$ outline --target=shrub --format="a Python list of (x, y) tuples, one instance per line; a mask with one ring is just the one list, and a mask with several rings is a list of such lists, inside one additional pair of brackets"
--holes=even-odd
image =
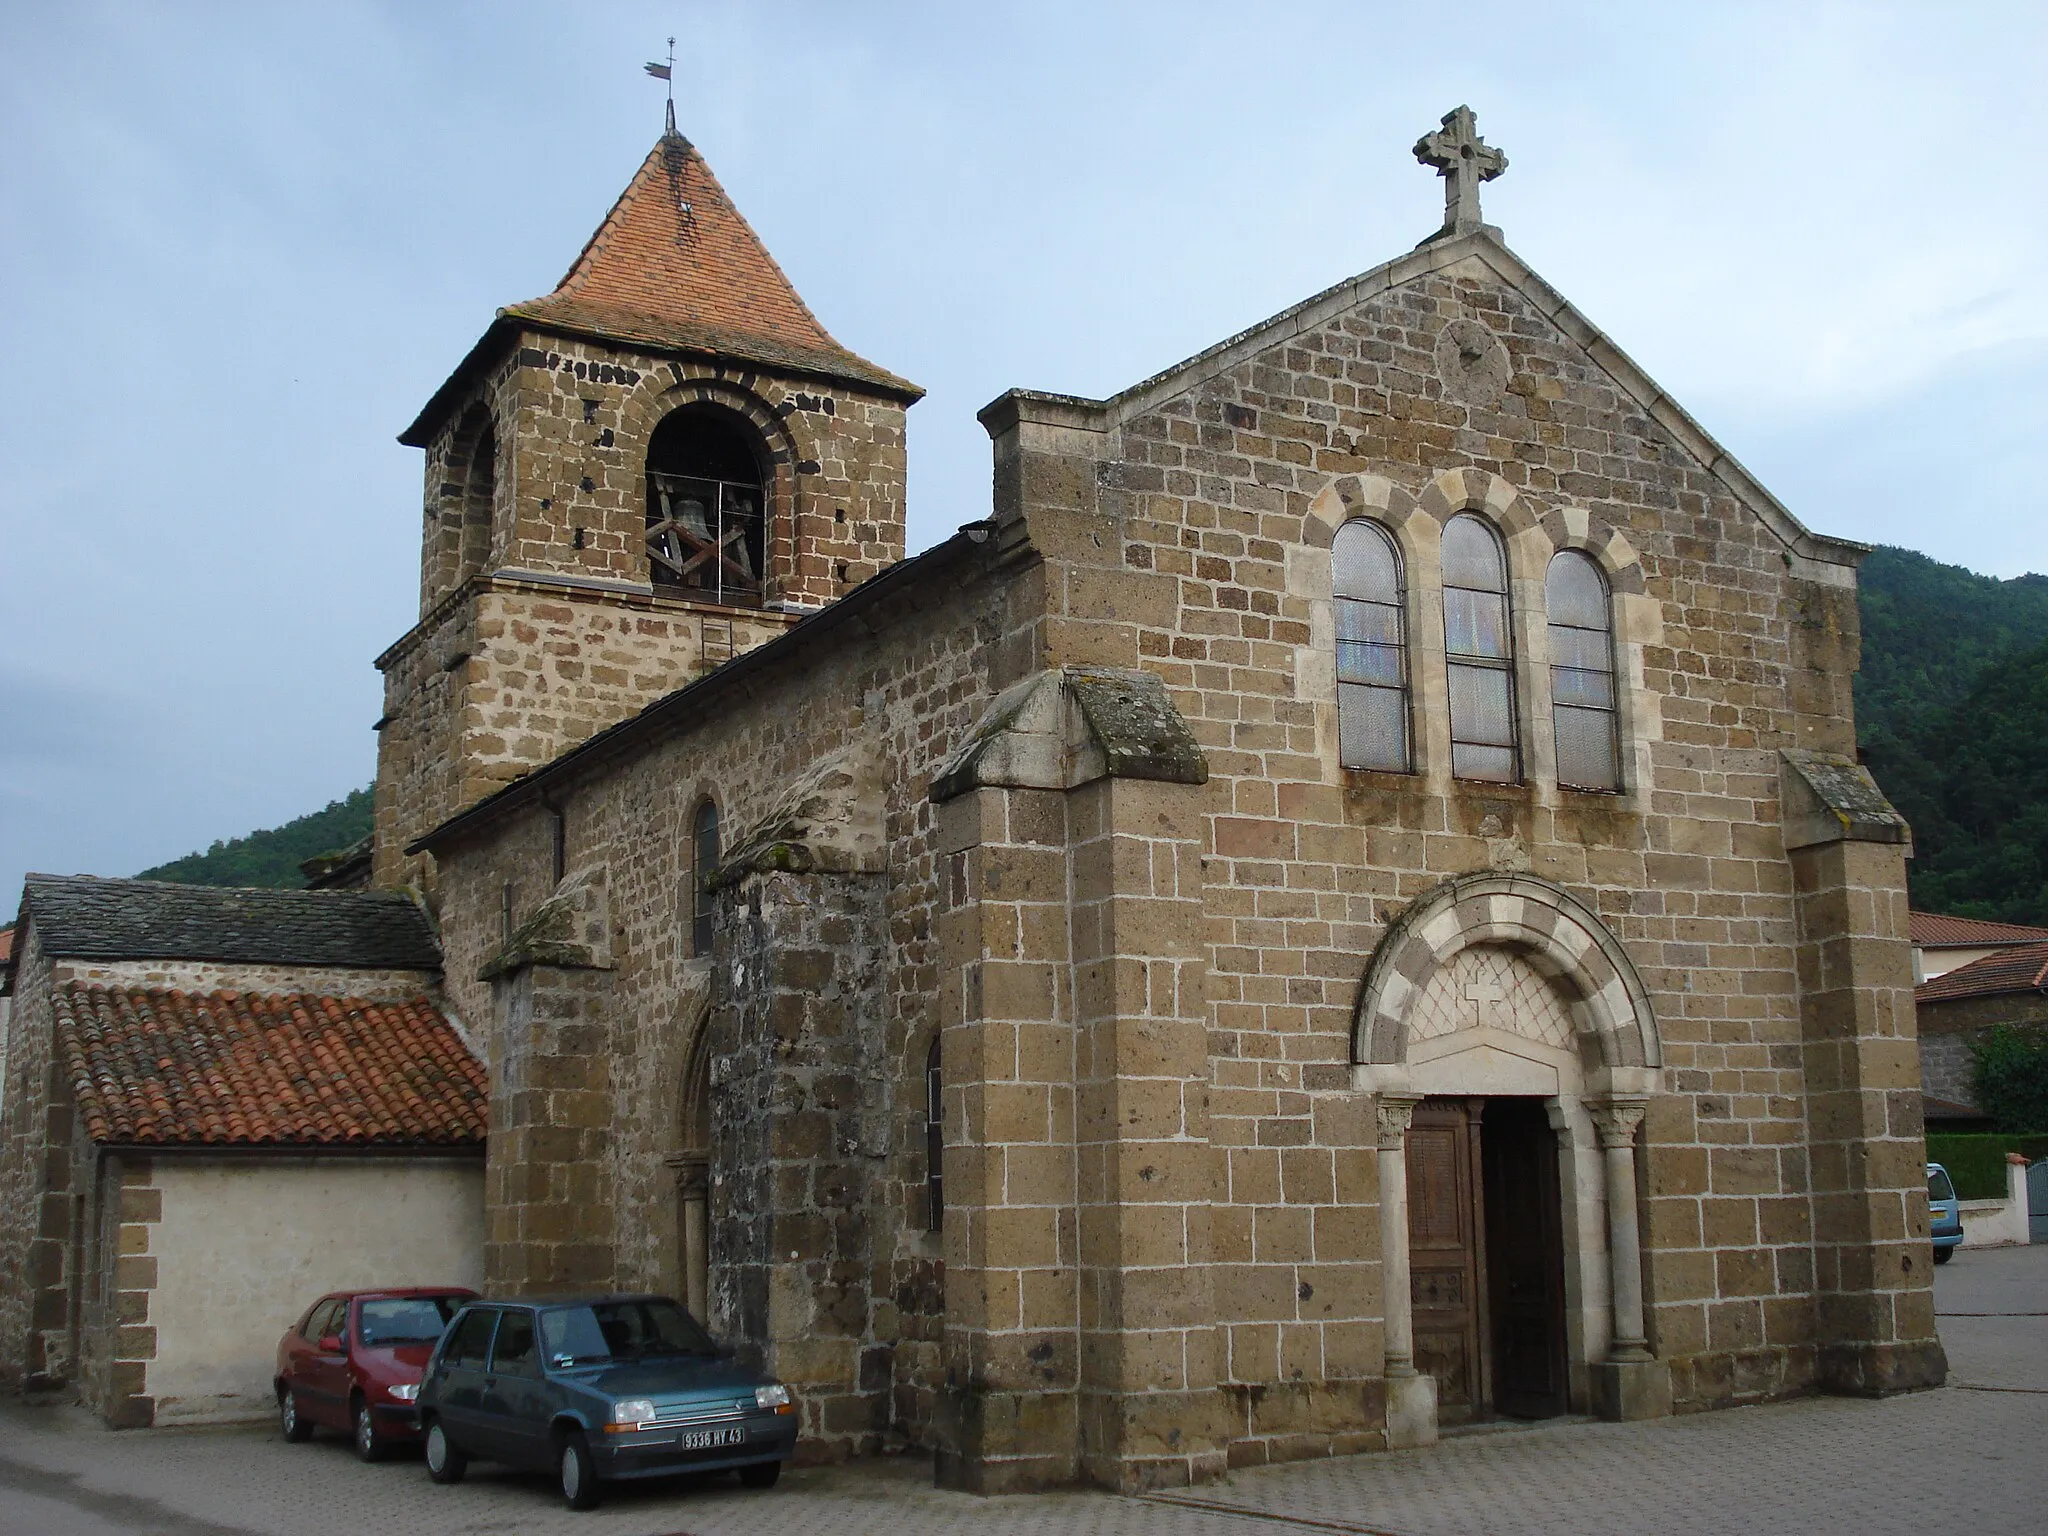
[(1927, 1138), (1927, 1160), (1942, 1164), (1949, 1173), (1961, 1200), (2003, 1199), (2007, 1191), (2006, 1154), (2016, 1151), (2034, 1161), (2048, 1156), (2048, 1136), (2013, 1136), (1989, 1134), (1931, 1134)]
[(1998, 1132), (2011, 1135), (2048, 1133), (2048, 1030), (1997, 1025), (1979, 1035), (1969, 1043), (1974, 1060), (1974, 1085), (1978, 1105), (1992, 1118)]

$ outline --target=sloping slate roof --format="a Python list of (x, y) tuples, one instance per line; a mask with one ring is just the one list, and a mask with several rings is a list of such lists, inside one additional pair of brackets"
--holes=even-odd
[(126, 989), (70, 982), (55, 992), (57, 1050), (88, 1135), (95, 1142), (125, 1145), (326, 1147), (482, 1146), (487, 1128), (486, 1073), (436, 1007), (424, 997), (400, 1004), (321, 996)]
[(442, 963), (437, 941), (423, 913), (409, 898), (393, 892), (339, 892), (207, 887), (137, 880), (30, 875), (25, 884), (24, 911), (34, 923), (44, 953), (80, 959), (187, 959), (379, 969), (439, 969)]
[(2048, 929), (1912, 911), (1909, 915), (1909, 930), (1913, 944), (1926, 948), (1983, 946), (2048, 942)]
[(1924, 1002), (2015, 993), (2048, 989), (2048, 942), (2007, 948), (1915, 986), (1916, 1001)]

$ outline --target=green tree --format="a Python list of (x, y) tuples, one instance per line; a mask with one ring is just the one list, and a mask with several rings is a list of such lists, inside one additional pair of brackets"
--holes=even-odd
[(1974, 1059), (1974, 1085), (1978, 1105), (1993, 1119), (1998, 1133), (2016, 1135), (2048, 1133), (2048, 1031), (1999, 1025), (1974, 1038), (1969, 1045)]
[(351, 846), (370, 834), (372, 823), (372, 790), (367, 786), (319, 810), (272, 829), (261, 830), (232, 840), (217, 840), (204, 853), (195, 853), (142, 872), (138, 878), (202, 885), (298, 888), (306, 884), (299, 866), (305, 859)]

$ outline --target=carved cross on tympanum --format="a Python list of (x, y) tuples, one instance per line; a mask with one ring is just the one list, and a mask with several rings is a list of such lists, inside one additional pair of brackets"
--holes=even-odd
[(1473, 1023), (1475, 1027), (1485, 1028), (1499, 1024), (1498, 1008), (1506, 1002), (1506, 994), (1496, 977), (1482, 969), (1465, 982), (1462, 989), (1462, 996), (1473, 1005)]
[(1477, 134), (1475, 114), (1463, 104), (1441, 119), (1442, 127), (1418, 140), (1413, 151), (1420, 162), (1436, 169), (1444, 179), (1446, 202), (1444, 234), (1466, 233), (1481, 228), (1480, 185), (1500, 175), (1508, 166), (1506, 154), (1485, 144)]

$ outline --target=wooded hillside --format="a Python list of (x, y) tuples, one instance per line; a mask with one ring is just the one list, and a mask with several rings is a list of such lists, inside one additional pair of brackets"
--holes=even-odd
[(308, 858), (348, 847), (370, 834), (372, 822), (372, 791), (367, 786), (319, 810), (272, 829), (257, 831), (234, 839), (214, 842), (210, 848), (141, 872), (138, 878), (211, 886), (304, 887), (305, 881), (298, 865)]

